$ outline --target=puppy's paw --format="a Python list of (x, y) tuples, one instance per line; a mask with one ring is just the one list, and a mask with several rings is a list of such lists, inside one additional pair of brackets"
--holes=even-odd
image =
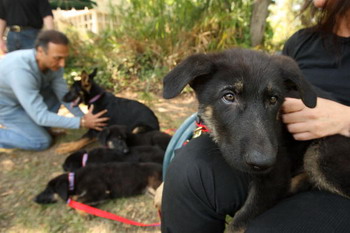
[(162, 198), (163, 188), (164, 183), (162, 183), (157, 189), (155, 193), (154, 200), (154, 204), (156, 208), (160, 211), (161, 209)]
[(246, 231), (246, 227), (242, 226), (235, 225), (234, 222), (232, 222), (228, 225), (227, 230), (227, 232), (230, 233), (244, 233)]
[(311, 189), (311, 184), (309, 181), (309, 180), (308, 176), (306, 172), (304, 172), (302, 173), (297, 175), (292, 178), (290, 186), (289, 195), (291, 195)]

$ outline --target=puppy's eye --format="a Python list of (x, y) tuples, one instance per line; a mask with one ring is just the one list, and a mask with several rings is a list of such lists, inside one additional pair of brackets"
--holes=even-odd
[(269, 103), (272, 104), (276, 104), (278, 100), (278, 97), (276, 96), (273, 96), (269, 97)]
[(229, 103), (231, 103), (235, 101), (235, 95), (232, 93), (228, 93), (224, 95), (223, 98), (224, 102)]

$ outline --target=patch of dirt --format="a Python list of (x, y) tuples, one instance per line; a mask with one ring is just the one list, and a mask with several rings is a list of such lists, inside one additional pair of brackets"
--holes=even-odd
[[(7, 150), (0, 151), (0, 232), (11, 232), (15, 233), (32, 232), (40, 233), (49, 232), (105, 232), (103, 233), (116, 232), (120, 233), (127, 232), (160, 232), (160, 227), (150, 227), (146, 228), (131, 226), (109, 220), (91, 216), (85, 217), (80, 216), (61, 201), (55, 204), (47, 205), (39, 205), (33, 202), (33, 198), (44, 189), (48, 181), (59, 174), (63, 173), (61, 166), (67, 155), (59, 155), (55, 153), (55, 148), (62, 142), (68, 142), (79, 138), (86, 131), (82, 130), (67, 130), (67, 134), (63, 136), (58, 136), (53, 146), (47, 150), (43, 151)], [(165, 100), (158, 96), (153, 96), (152, 101), (140, 101), (148, 105), (155, 113), (158, 117), (161, 125), (161, 130), (169, 132), (174, 132), (188, 116), (192, 115), (197, 109), (197, 104), (193, 95), (188, 94), (169, 100)], [(158, 222), (159, 218), (156, 210), (153, 205), (153, 200), (148, 194), (135, 197), (112, 200), (98, 207), (102, 209), (139, 222), (148, 223)], [(128, 92), (124, 92), (117, 95), (124, 98), (139, 99), (140, 94)], [(62, 109), (60, 113), (69, 115), (66, 110)], [(94, 144), (89, 146), (90, 148), (98, 145)], [(86, 112), (86, 106), (82, 109)]]

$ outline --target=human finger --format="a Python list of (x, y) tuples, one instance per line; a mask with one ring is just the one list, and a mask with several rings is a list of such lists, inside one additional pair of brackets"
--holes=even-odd
[(299, 99), (291, 98), (286, 98), (282, 106), (282, 112), (284, 113), (288, 113), (300, 111), (304, 109), (305, 107), (304, 103)]
[(104, 127), (105, 126), (107, 125), (102, 125), (100, 126), (95, 126), (94, 129), (98, 131), (102, 131)]
[(88, 108), (88, 112), (92, 114), (94, 107), (94, 105), (90, 105), (89, 110)]
[(108, 110), (106, 109), (104, 110), (103, 110), (95, 114), (94, 115), (98, 117), (99, 117), (105, 114), (105, 112), (106, 114)]
[(95, 121), (96, 123), (100, 123), (108, 121), (110, 118), (108, 117), (103, 117), (99, 118), (96, 118)]
[(296, 111), (298, 112), (294, 112), (283, 114), (282, 115), (282, 121), (286, 124), (290, 124), (294, 123), (303, 122), (305, 121), (305, 114), (300, 111)]
[(308, 125), (310, 124), (304, 123), (295, 123), (291, 124), (287, 124), (287, 128), (290, 133), (294, 134), (308, 132), (310, 131)]
[(318, 137), (316, 136), (310, 132), (304, 132), (302, 133), (293, 134), (293, 138), (298, 141), (305, 141), (315, 139)]

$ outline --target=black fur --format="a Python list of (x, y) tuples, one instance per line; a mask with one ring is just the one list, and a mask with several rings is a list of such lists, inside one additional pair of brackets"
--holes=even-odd
[(164, 151), (157, 146), (134, 146), (136, 147), (131, 147), (129, 151), (125, 154), (113, 149), (105, 148), (94, 148), (88, 152), (85, 150), (80, 150), (69, 155), (64, 162), (62, 166), (65, 171), (75, 171), (82, 167), (82, 162), (84, 154), (87, 153), (88, 155), (86, 165), (97, 164), (101, 164), (113, 162), (153, 162), (161, 164), (163, 163), (164, 155)]
[(69, 183), (68, 180), (68, 174), (62, 174), (51, 180), (47, 185), (46, 189), (35, 197), (35, 202), (42, 204), (54, 203), (57, 201), (54, 194), (58, 194), (66, 202), (70, 196), (76, 196), (77, 201), (93, 205), (95, 205), (104, 200), (137, 195), (142, 194), (148, 186), (155, 189), (160, 185), (162, 174), (162, 165), (155, 163), (111, 163), (101, 165), (89, 166), (82, 168), (75, 172), (74, 189), (73, 191), (68, 190)]
[[(296, 142), (287, 131), (280, 118), (280, 108), (286, 96), (301, 98), (305, 105), (311, 108), (316, 106), (317, 96), (314, 89), (304, 78), (296, 63), (290, 58), (283, 56), (270, 56), (261, 52), (241, 49), (232, 49), (220, 53), (192, 55), (175, 67), (164, 79), (164, 98), (172, 98), (180, 94), (184, 87), (188, 84), (194, 89), (199, 103), (198, 114), (209, 129), (212, 139), (218, 144), (223, 156), (229, 165), (244, 172), (251, 174), (253, 178), (246, 202), (236, 214), (229, 228), (231, 232), (240, 232), (245, 229), (249, 221), (272, 206), (288, 194), (292, 173), (301, 169), (304, 153), (310, 142)], [(342, 153), (344, 158), (350, 148), (350, 143), (349, 139), (339, 136), (348, 145), (341, 148), (335, 156), (325, 150), (328, 146), (328, 138), (314, 145), (314, 149), (308, 149), (307, 155), (311, 157), (310, 161), (316, 161), (313, 165), (330, 181), (336, 172), (341, 179), (336, 178), (331, 181), (349, 196), (349, 182), (344, 181), (344, 177), (348, 177), (350, 164), (348, 159), (341, 158), (346, 161), (348, 166), (342, 166), (343, 170), (338, 170), (339, 162), (332, 159)], [(330, 169), (317, 160), (326, 161), (326, 157), (333, 162)], [(310, 176), (318, 175), (310, 171)], [(322, 188), (331, 191), (331, 188)]]
[[(117, 124), (126, 125), (130, 131), (137, 129), (140, 132), (144, 132), (152, 130), (159, 130), (159, 123), (157, 117), (151, 109), (145, 105), (135, 100), (127, 99), (118, 97), (100, 87), (93, 79), (97, 72), (96, 68), (91, 74), (87, 75), (87, 73), (83, 71), (81, 76), (83, 78), (79, 81), (75, 81), (71, 87), (69, 92), (63, 97), (63, 101), (68, 102), (72, 102), (76, 105), (83, 103), (89, 106), (93, 104), (94, 108), (93, 113), (97, 113), (107, 108), (108, 112), (104, 116), (109, 118), (108, 124), (110, 125)], [(97, 137), (98, 131), (90, 129), (84, 137), (93, 138)], [(100, 96), (92, 103), (90, 102), (95, 96)]]
[(133, 146), (146, 145), (157, 145), (165, 151), (167, 146), (171, 139), (170, 135), (160, 131), (156, 130), (136, 134), (127, 129), (127, 127), (123, 125), (112, 125), (106, 128), (98, 134), (98, 138), (101, 144), (109, 148), (113, 148), (114, 149), (124, 153), (128, 153), (129, 147)]

